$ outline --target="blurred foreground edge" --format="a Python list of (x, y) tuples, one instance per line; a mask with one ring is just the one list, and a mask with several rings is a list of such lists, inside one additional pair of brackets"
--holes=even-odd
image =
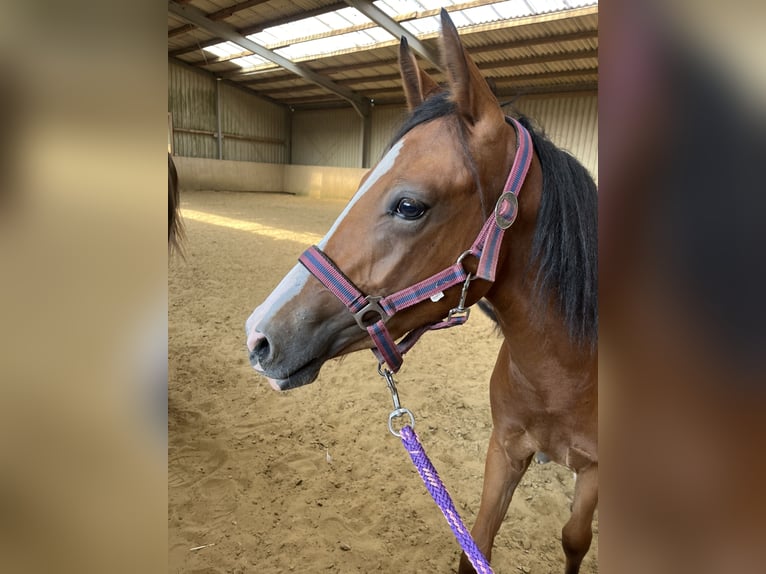
[[(759, 100), (725, 64), (732, 54), (718, 53), (717, 46), (751, 40), (745, 35), (737, 37), (742, 12), (735, 3), (724, 8), (704, 3), (672, 5), (617, 1), (601, 7), (600, 159), (600, 419), (602, 478), (600, 505), (600, 570), (604, 572), (763, 572), (762, 546), (766, 536), (766, 505), (761, 487), (766, 481), (766, 462), (761, 455), (766, 435), (766, 301), (766, 284), (763, 168), (766, 164), (765, 110), (753, 104)], [(702, 34), (713, 17), (728, 36), (711, 38)]]

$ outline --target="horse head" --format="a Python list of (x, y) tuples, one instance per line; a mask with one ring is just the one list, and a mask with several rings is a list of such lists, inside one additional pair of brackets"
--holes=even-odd
[[(516, 147), (516, 135), (475, 63), (469, 58), (446, 11), (442, 11), (442, 56), (448, 84), (443, 89), (418, 66), (404, 39), (400, 46), (400, 70), (410, 116), (379, 163), (365, 175), (357, 191), (318, 246), (362, 293), (382, 297), (399, 291), (450, 266), (471, 245), (486, 219), (490, 216), (507, 177)], [(358, 350), (373, 348), (372, 339), (342, 303), (301, 264), (297, 264), (246, 321), (247, 343), (253, 368), (267, 377), (274, 388), (284, 390), (313, 382), (325, 361)], [(445, 290), (443, 297), (426, 300), (390, 317), (386, 326), (393, 339), (446, 316), (460, 299), (460, 285)], [(479, 300), (492, 286), (487, 281), (473, 281), (466, 302), (469, 306)], [(476, 260), (464, 261), (467, 271), (475, 270)]]

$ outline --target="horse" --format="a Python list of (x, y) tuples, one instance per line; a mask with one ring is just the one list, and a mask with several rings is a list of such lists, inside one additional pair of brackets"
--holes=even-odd
[(174, 250), (183, 256), (182, 245), (184, 234), (183, 223), (180, 216), (180, 193), (176, 168), (170, 153), (168, 153), (168, 247), (171, 254)]
[[(514, 491), (538, 450), (577, 473), (571, 515), (561, 532), (567, 574), (577, 573), (592, 541), (592, 521), (598, 499), (597, 400), (597, 188), (587, 171), (575, 158), (557, 147), (525, 117), (507, 118), (475, 63), (466, 52), (446, 11), (441, 12), (441, 45), (447, 84), (442, 88), (419, 67), (404, 38), (399, 51), (400, 69), (409, 115), (379, 163), (363, 177), (358, 190), (318, 246), (309, 249), (245, 323), (251, 365), (279, 391), (312, 383), (326, 360), (360, 350), (374, 348), (382, 367), (395, 371), (408, 347), (424, 330), (459, 324), (469, 307), (483, 298), (491, 308), (504, 339), (489, 384), (493, 427), (488, 446), (480, 508), (471, 534), (488, 560)], [(516, 192), (507, 192), (509, 182), (517, 171), (517, 156), (525, 150), (525, 174)], [(464, 553), (458, 566), (461, 574), (475, 571)], [(414, 304), (407, 297), (423, 292)]]

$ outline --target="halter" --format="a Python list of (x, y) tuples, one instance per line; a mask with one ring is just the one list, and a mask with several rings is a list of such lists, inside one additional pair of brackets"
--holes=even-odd
[[(391, 372), (397, 372), (401, 367), (404, 354), (411, 349), (421, 336), (427, 331), (447, 328), (466, 323), (470, 310), (465, 305), (468, 288), (472, 280), (478, 278), (494, 282), (504, 232), (514, 223), (518, 213), (518, 194), (523, 184), (532, 159), (532, 142), (529, 132), (515, 119), (506, 116), (506, 121), (515, 128), (518, 142), (513, 164), (502, 193), (497, 201), (493, 212), (487, 219), (472, 246), (461, 254), (453, 265), (434, 275), (409, 287), (387, 296), (365, 296), (318, 246), (309, 247), (298, 260), (330, 291), (344, 304), (353, 315), (360, 328), (368, 332), (376, 347), (373, 352), (381, 364), (385, 362)], [(463, 286), (458, 306), (450, 310), (446, 318), (417, 328), (406, 334), (398, 344), (393, 340), (385, 324), (396, 313), (428, 299), (435, 302), (442, 298), (444, 290), (461, 283)], [(475, 276), (463, 268), (463, 260), (469, 255), (480, 259)], [(377, 320), (365, 320), (372, 314), (377, 315)]]

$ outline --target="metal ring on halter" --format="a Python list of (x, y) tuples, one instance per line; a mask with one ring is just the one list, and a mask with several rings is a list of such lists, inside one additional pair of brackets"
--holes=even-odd
[[(514, 222), (518, 213), (518, 198), (513, 192), (504, 192), (499, 198), (496, 204), (494, 211), (495, 222), (500, 229), (508, 229)], [(506, 201), (510, 205), (511, 211), (507, 215), (502, 213), (504, 204)]]
[(404, 416), (408, 416), (410, 421), (409, 426), (414, 429), (415, 423), (414, 414), (406, 408), (398, 408), (390, 413), (388, 419), (388, 426), (389, 430), (393, 435), (397, 437), (401, 437), (401, 433), (394, 430), (393, 425), (393, 419)]
[(461, 264), (462, 266), (462, 262), (467, 256), (471, 255), (474, 255), (473, 251), (470, 249), (465, 251), (460, 255), (456, 261), (457, 264)]
[[(382, 320), (384, 324), (391, 318), (383, 309), (378, 302), (384, 297), (378, 296), (371, 296), (367, 298), (367, 305), (359, 311), (353, 314), (353, 316), (360, 328), (365, 331), (367, 330), (367, 326), (375, 323), (379, 320)], [(379, 319), (374, 320), (365, 324), (364, 318), (369, 312), (378, 313)]]

